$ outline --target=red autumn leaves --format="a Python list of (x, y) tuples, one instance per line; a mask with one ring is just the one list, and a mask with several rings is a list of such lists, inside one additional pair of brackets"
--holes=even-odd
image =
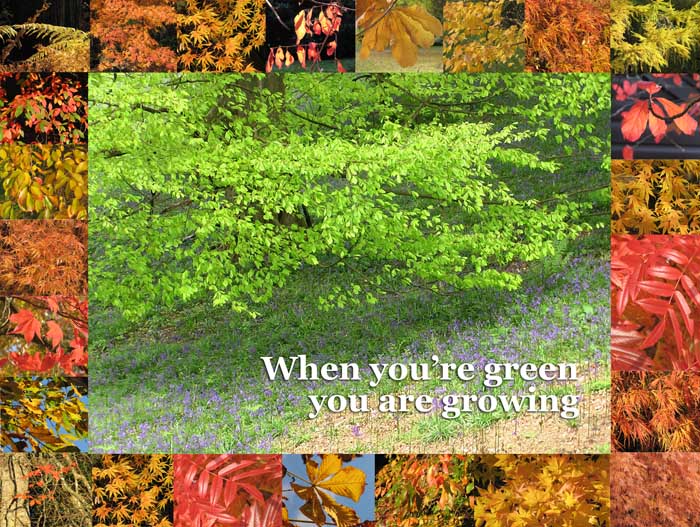
[(629, 236), (613, 236), (611, 244), (611, 255), (612, 365), (614, 370), (700, 370), (700, 286), (700, 236), (676, 236), (648, 235), (640, 238)]
[[(692, 136), (698, 129), (697, 115), (698, 111), (697, 104), (700, 100), (700, 96), (693, 96), (688, 100), (677, 103), (662, 94), (663, 82), (669, 80), (678, 87), (682, 84), (682, 76), (675, 74), (661, 74), (652, 76), (660, 82), (650, 81), (631, 81), (627, 79), (612, 82), (615, 100), (625, 102), (627, 110), (621, 112), (621, 134), (626, 144), (622, 150), (623, 159), (632, 159), (634, 155), (634, 148), (633, 144), (642, 139), (647, 131), (657, 144), (668, 135), (672, 133)], [(700, 75), (694, 74), (691, 78), (696, 84), (700, 84)]]
[(270, 72), (275, 68), (280, 69), (291, 66), (297, 60), (302, 68), (307, 69), (307, 63), (311, 66), (319, 64), (324, 57), (335, 59), (337, 71), (342, 73), (346, 71), (336, 56), (337, 46), (337, 37), (342, 23), (343, 7), (339, 4), (333, 2), (328, 4), (313, 7), (299, 11), (294, 18), (294, 31), (296, 38), (296, 43), (292, 45), (282, 45), (275, 47), (271, 47), (266, 64), (266, 73)]
[(73, 297), (51, 297), (39, 298), (35, 297), (27, 299), (5, 299), (6, 305), (17, 304), (12, 308), (17, 311), (9, 316), (10, 329), (6, 335), (17, 335), (22, 337), (24, 345), (13, 344), (5, 357), (0, 357), (0, 368), (12, 368), (19, 371), (45, 374), (58, 370), (69, 376), (83, 375), (87, 373), (88, 313), (88, 303)]

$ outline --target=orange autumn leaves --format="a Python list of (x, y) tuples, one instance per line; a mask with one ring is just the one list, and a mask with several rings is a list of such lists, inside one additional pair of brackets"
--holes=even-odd
[(700, 233), (700, 161), (690, 160), (613, 160), (611, 166), (612, 206), (611, 210), (612, 232), (616, 234), (689, 234)]
[(522, 527), (540, 527), (546, 525), (561, 525), (601, 527), (609, 525), (608, 457), (591, 455), (418, 455), (387, 456), (387, 463), (377, 472), (377, 525), (389, 527), (460, 527), (467, 525), (482, 527), (502, 527), (506, 525), (518, 525)]
[(648, 128), (656, 143), (660, 142), (665, 136), (672, 123), (679, 132), (690, 136), (697, 130), (698, 124), (694, 118), (687, 113), (689, 106), (685, 103), (678, 104), (665, 97), (658, 96), (652, 97), (661, 90), (661, 86), (657, 83), (651, 81), (637, 82), (634, 87), (627, 81), (631, 93), (637, 90), (643, 90), (648, 94), (648, 98), (641, 99), (633, 104), (630, 109), (622, 113), (622, 135), (627, 142), (636, 142)]

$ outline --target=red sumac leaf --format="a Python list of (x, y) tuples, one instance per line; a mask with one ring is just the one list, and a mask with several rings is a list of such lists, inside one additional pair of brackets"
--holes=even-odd
[(656, 296), (660, 296), (669, 297), (673, 296), (675, 289), (673, 285), (669, 282), (665, 282), (650, 280), (639, 281), (638, 284), (639, 288), (644, 291)]
[(657, 315), (664, 316), (670, 309), (670, 303), (666, 301), (655, 298), (645, 298), (639, 299), (636, 303), (646, 311)]
[(663, 265), (652, 267), (647, 271), (649, 275), (669, 280), (676, 281), (681, 278), (682, 274), (680, 270), (674, 267)]
[(666, 325), (666, 318), (665, 315), (650, 333), (649, 333), (640, 346), (641, 349), (645, 349), (654, 345), (660, 340), (663, 335)]
[(685, 266), (690, 262), (687, 256), (679, 251), (670, 247), (665, 247), (660, 253), (661, 255), (677, 264), (683, 266)]
[(687, 301), (684, 296), (680, 290), (675, 290), (674, 296), (677, 301), (680, 308), (681, 314), (688, 332), (691, 337), (694, 335), (694, 322), (691, 316), (692, 311)]
[(691, 277), (687, 275), (683, 275), (681, 278), (681, 283), (683, 287), (691, 298), (692, 298), (696, 305), (700, 306), (700, 292), (696, 287)]
[(673, 327), (673, 331), (678, 355), (674, 356), (671, 356), (671, 360), (677, 365), (678, 361), (674, 359), (679, 355), (683, 355), (684, 353), (683, 336), (681, 327), (676, 314), (674, 310), (669, 310), (669, 317), (671, 321)]

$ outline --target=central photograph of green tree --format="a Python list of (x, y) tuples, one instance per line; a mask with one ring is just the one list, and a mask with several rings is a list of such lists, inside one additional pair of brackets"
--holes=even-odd
[[(294, 74), (283, 75), (99, 74), (90, 77), (89, 289), (91, 312), (91, 448), (96, 452), (455, 452), (604, 452), (609, 451), (609, 76), (601, 75)], [(384, 380), (372, 387), (369, 364), (432, 363), (436, 361), (475, 365), (474, 379)], [(362, 370), (362, 380), (271, 379), (263, 357), (274, 363), (303, 355), (316, 365), (354, 363)], [(539, 381), (516, 375), (495, 387), (485, 386), (483, 368), (491, 364), (571, 364), (578, 373), (574, 380)], [(473, 395), (505, 399), (531, 395), (571, 406), (575, 413), (558, 408), (484, 411), (445, 402)], [(380, 400), (393, 396), (433, 402), (403, 411), (381, 411)], [(366, 402), (360, 412), (330, 404), (342, 399)]]

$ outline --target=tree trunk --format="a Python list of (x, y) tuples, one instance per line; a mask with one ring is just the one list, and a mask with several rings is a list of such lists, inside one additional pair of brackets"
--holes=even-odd
[(18, 495), (28, 493), (28, 481), (24, 477), (28, 470), (28, 459), (26, 454), (9, 454), (0, 456), (0, 527), (30, 527), (29, 507), (25, 499), (17, 498)]

